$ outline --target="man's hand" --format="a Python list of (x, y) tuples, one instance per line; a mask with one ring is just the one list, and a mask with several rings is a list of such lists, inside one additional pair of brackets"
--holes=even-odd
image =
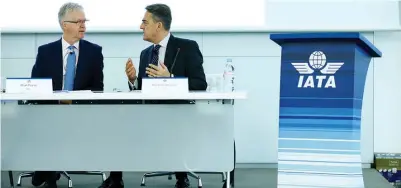
[(161, 62), (161, 67), (156, 66), (152, 64), (148, 65), (150, 66), (146, 68), (146, 74), (150, 76), (148, 77), (171, 77), (171, 75), (166, 66), (162, 63)]
[(129, 58), (126, 63), (126, 70), (125, 68), (126, 74), (127, 76), (129, 81), (132, 83), (136, 80), (136, 70), (132, 62), (131, 58)]

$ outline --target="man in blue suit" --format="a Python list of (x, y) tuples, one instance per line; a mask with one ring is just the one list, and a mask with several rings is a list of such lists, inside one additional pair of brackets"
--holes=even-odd
[[(65, 3), (60, 9), (58, 15), (59, 23), (63, 31), (62, 39), (43, 45), (38, 48), (38, 52), (35, 63), (32, 69), (32, 78), (52, 78), (53, 90), (57, 91), (64, 90), (70, 91), (75, 90), (80, 90), (103, 91), (104, 87), (103, 80), (103, 67), (104, 67), (102, 51), (102, 47), (82, 39), (86, 30), (85, 25), (86, 20), (83, 8), (81, 5), (74, 3)], [(56, 182), (58, 178), (58, 173), (47, 171), (36, 171), (32, 179), (32, 185), (39, 186), (45, 183), (45, 188), (57, 188)], [(52, 104), (71, 104), (72, 101), (43, 101), (39, 103)]]

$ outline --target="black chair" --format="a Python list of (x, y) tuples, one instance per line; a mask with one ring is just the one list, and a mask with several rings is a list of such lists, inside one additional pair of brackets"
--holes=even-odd
[[(202, 188), (202, 181), (200, 176), (196, 174), (221, 174), (222, 176), (222, 182), (224, 182), (227, 180), (227, 176), (226, 172), (188, 172), (188, 175), (198, 180), (198, 188)], [(175, 172), (151, 172), (149, 173), (145, 173), (142, 178), (141, 182), (141, 186), (146, 186), (146, 178), (149, 177), (153, 177), (168, 176), (168, 179), (171, 180), (173, 174), (174, 176)], [(235, 141), (234, 143), (234, 167), (235, 169), (236, 157), (236, 152)]]
[[(70, 175), (70, 174), (87, 175), (101, 175), (102, 177), (102, 181), (105, 181), (106, 179), (106, 175), (104, 172), (96, 171), (81, 171), (77, 172), (75, 171), (71, 172), (64, 171), (60, 172), (60, 176), (64, 176), (68, 181), (68, 188), (72, 188), (73, 187), (72, 182)], [(28, 177), (32, 177), (34, 173), (35, 172), (24, 172), (20, 173), (18, 178), (17, 185), (17, 186), (21, 186), (21, 182), (22, 178)], [(10, 183), (14, 181), (11, 178), (12, 178), (12, 174), (10, 177)], [(12, 187), (13, 187), (13, 183), (12, 183)]]
[[(141, 186), (146, 186), (146, 178), (149, 177), (153, 177), (168, 176), (168, 179), (171, 180), (173, 174), (174, 176), (175, 172), (151, 172), (149, 173), (145, 173), (142, 178), (141, 182)], [(198, 180), (198, 188), (202, 188), (202, 182), (201, 177), (194, 172), (187, 172), (188, 174), (188, 176), (192, 177)], [(221, 174), (222, 176), (222, 181), (224, 182), (226, 179), (226, 173), (222, 172), (221, 173), (217, 172), (196, 172), (199, 174)]]

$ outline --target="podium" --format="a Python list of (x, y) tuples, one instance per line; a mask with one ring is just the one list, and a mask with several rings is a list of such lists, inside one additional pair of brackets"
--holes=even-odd
[(381, 52), (363, 36), (359, 33), (291, 33), (287, 34), (271, 34), (269, 38), (282, 47), (281, 56), (281, 69), (278, 156), (278, 187), (348, 187), (359, 188), (364, 187), (361, 164), (360, 136), (362, 103), (367, 72), (372, 57), (381, 57)]
[[(204, 172), (230, 172), (234, 167), (234, 100), (246, 99), (246, 92), (217, 93), (201, 92), (169, 94), (145, 94), (140, 92), (114, 93), (81, 93), (25, 94), (1, 94), (1, 171), (126, 171), (149, 172), (160, 171), (175, 172), (179, 171)], [(45, 105), (18, 105), (17, 100), (49, 101), (62, 100), (92, 100), (96, 101), (109, 100), (115, 100), (117, 104), (113, 104)], [(187, 104), (131, 104), (131, 100), (188, 100), (195, 101)]]

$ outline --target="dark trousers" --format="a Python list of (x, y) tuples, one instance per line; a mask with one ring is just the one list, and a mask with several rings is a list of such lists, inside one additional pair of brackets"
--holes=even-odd
[[(234, 185), (235, 174), (236, 152), (235, 141), (234, 143), (234, 168), (230, 173), (230, 184)], [(115, 181), (119, 181), (122, 180), (122, 172), (120, 171), (112, 171), (114, 172), (110, 172), (110, 178)], [(175, 174), (177, 181), (184, 180), (187, 178), (187, 172), (176, 172)]]
[(32, 179), (32, 184), (35, 186), (40, 186), (42, 183), (47, 182), (56, 182), (59, 174), (55, 171), (35, 171), (33, 176)]
[(118, 181), (122, 180), (122, 172), (120, 171), (113, 171), (111, 172), (110, 173), (110, 179), (112, 179), (114, 181)]

